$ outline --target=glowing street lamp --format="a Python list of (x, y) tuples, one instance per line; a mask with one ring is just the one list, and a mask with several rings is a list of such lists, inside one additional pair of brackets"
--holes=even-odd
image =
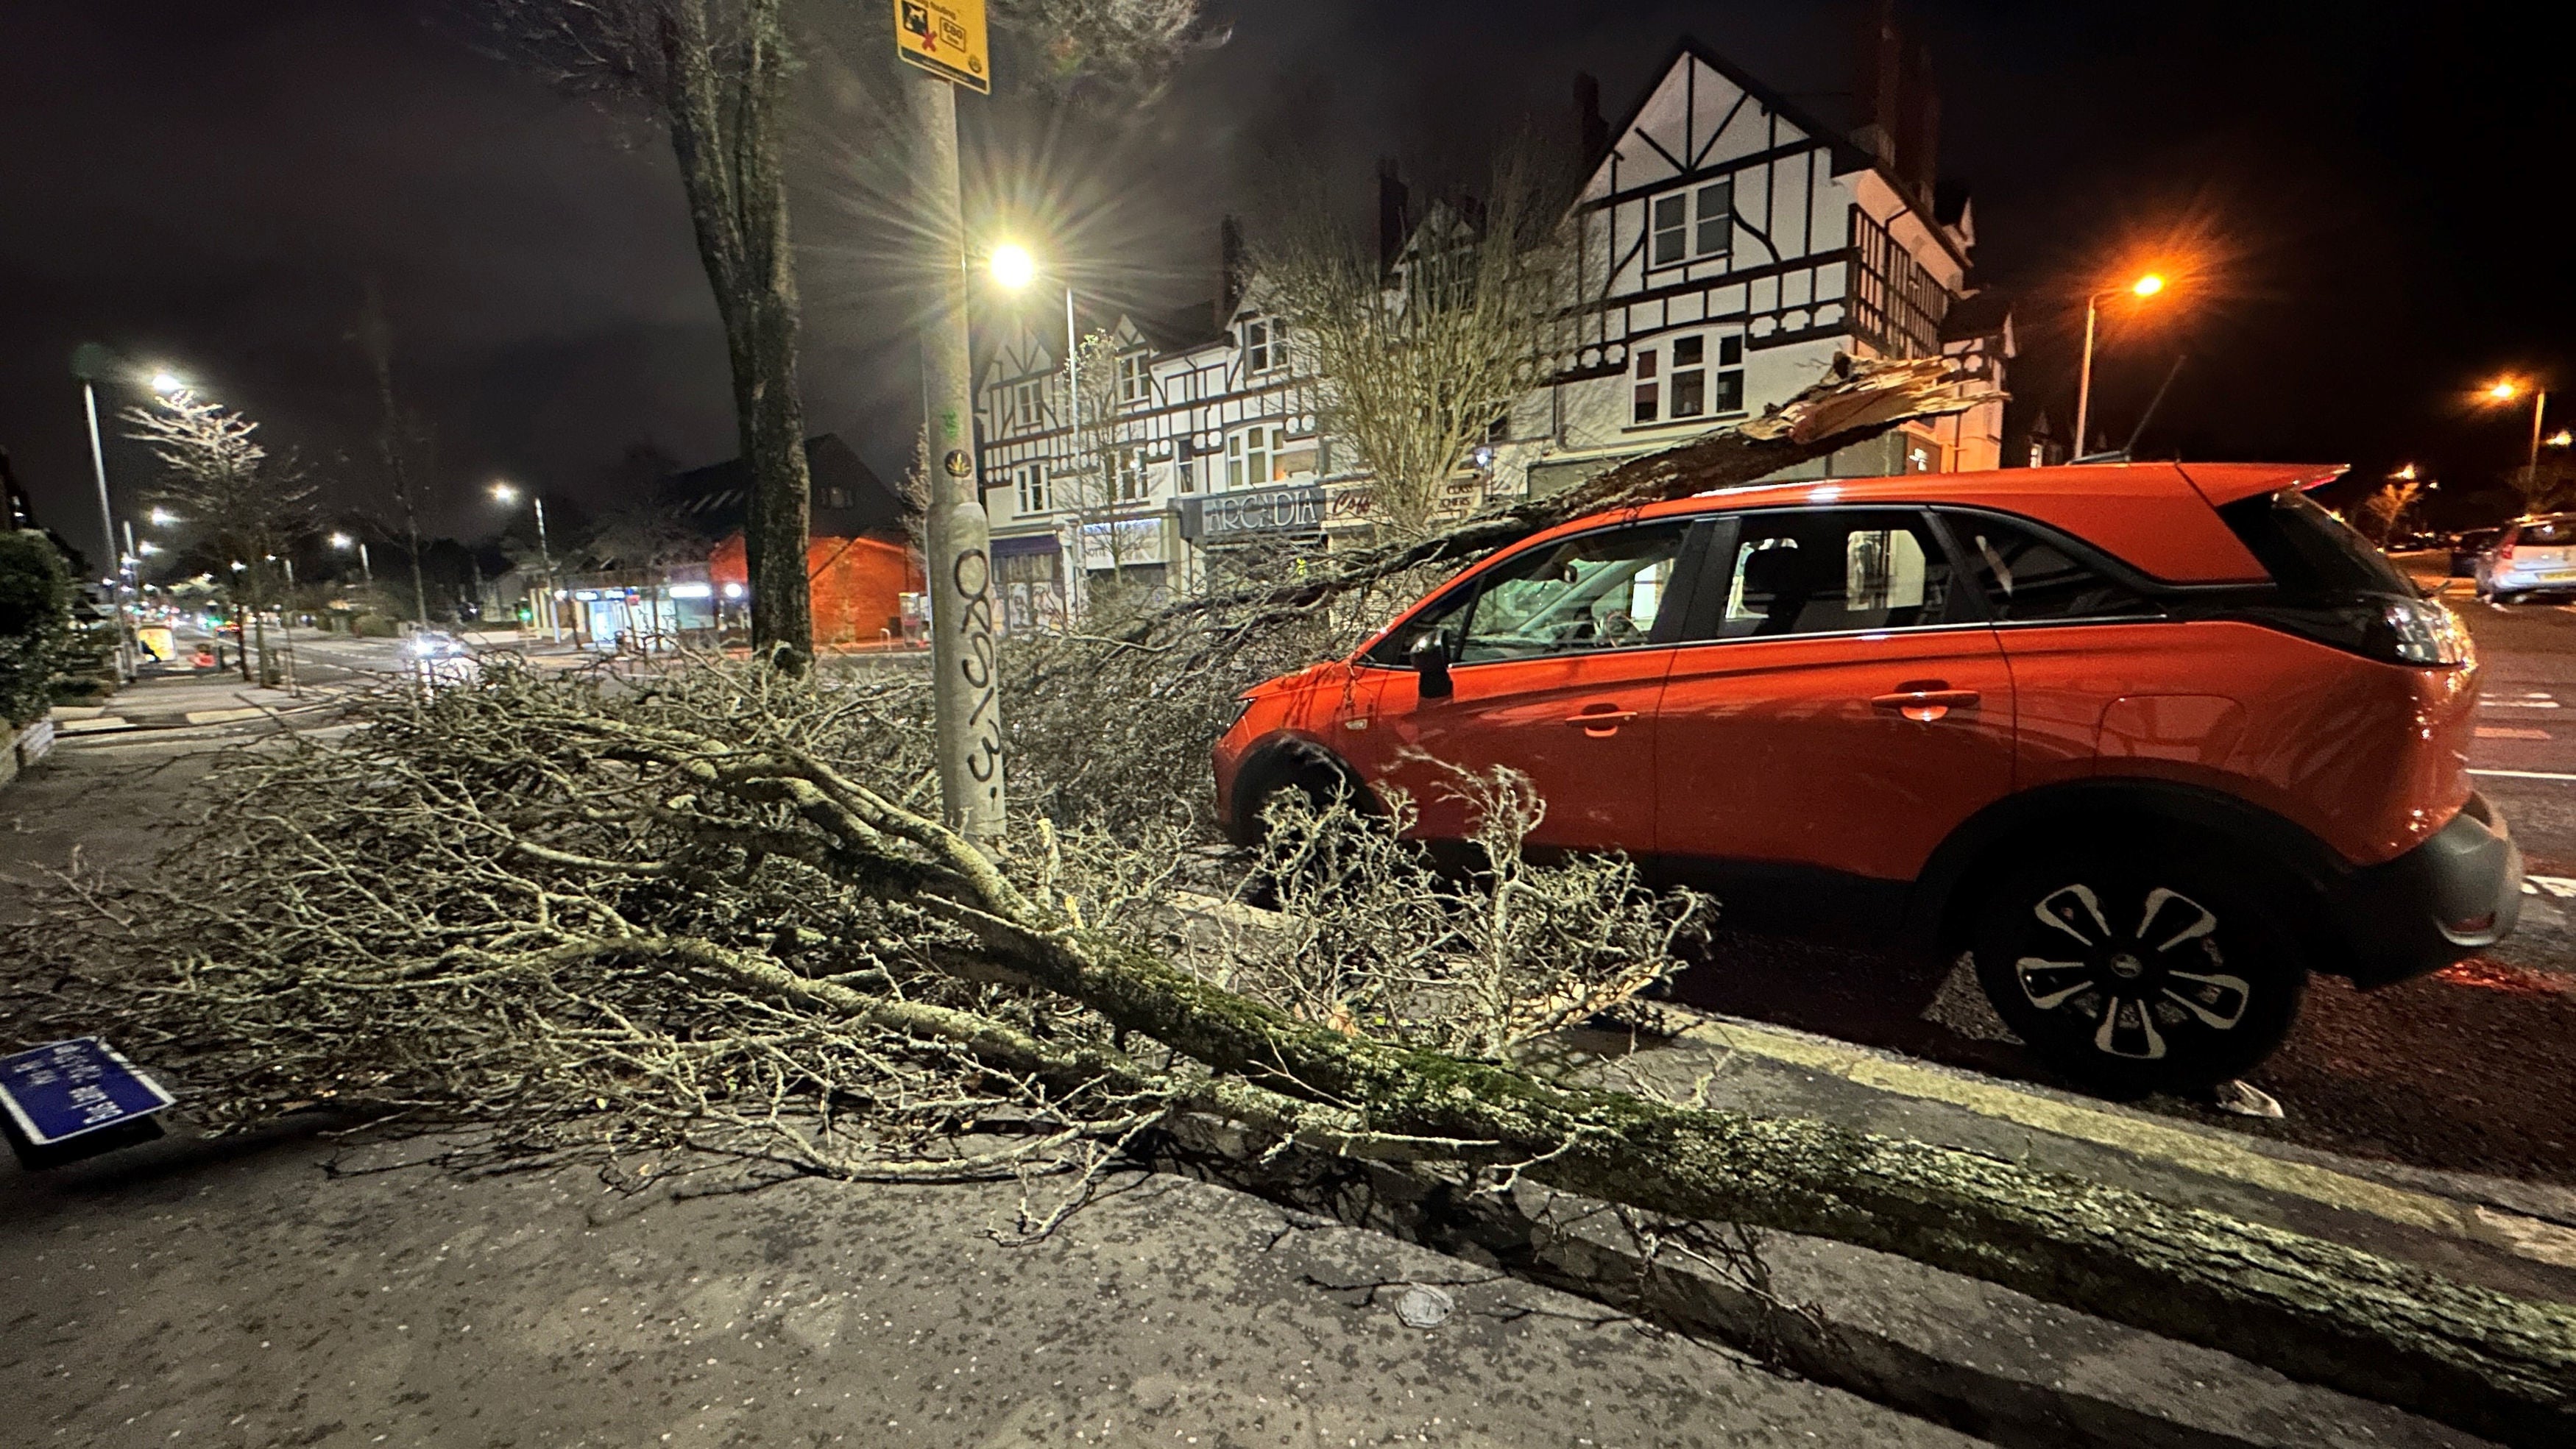
[(2564, 449), (2576, 445), (2576, 433), (2563, 429), (2544, 440), (2545, 446)]
[[(1037, 263), (1027, 248), (1016, 243), (1005, 242), (996, 246), (990, 255), (988, 269), (995, 282), (1007, 291), (1018, 292), (1030, 286), (1037, 278)], [(1075, 449), (1080, 447), (1078, 430), (1080, 397), (1078, 350), (1074, 293), (1069, 281), (1064, 287), (1069, 401), (1068, 417)]]
[(2538, 455), (2542, 443), (2545, 412), (2548, 396), (2546, 391), (2531, 385), (2523, 379), (2508, 376), (2498, 378), (2481, 390), (2483, 398), (2498, 405), (2514, 402), (2525, 390), (2531, 392), (2533, 399), (2531, 430), (2527, 460), (2530, 476), (2536, 479)]
[(335, 532), (329, 536), (329, 543), (335, 550), (346, 551), (354, 547), (359, 556), (365, 581), (372, 587), (372, 568), (366, 544), (345, 532)]
[(1006, 243), (994, 248), (989, 267), (994, 280), (1008, 290), (1017, 291), (1025, 288), (1035, 279), (1036, 269), (1034, 258), (1026, 248), (1013, 243)]
[(155, 393), (165, 398), (175, 398), (189, 391), (189, 386), (183, 377), (166, 369), (154, 370), (148, 379), (149, 385)]
[(2419, 474), (2416, 465), (2407, 463), (2389, 475), (2392, 480), (2401, 481), (2412, 481), (2418, 478)]
[(156, 506), (148, 513), (148, 520), (152, 525), (166, 527), (181, 521), (177, 514), (166, 508)]
[[(559, 644), (562, 638), (560, 618), (551, 601), (554, 590), (554, 578), (542, 496), (531, 493), (539, 538), (543, 571), (543, 596), (549, 599), (546, 611), (552, 640)], [(495, 481), (490, 488), (491, 496), (505, 505), (514, 504), (520, 496), (521, 490), (505, 481)]]
[(2080, 367), (2078, 407), (2074, 439), (2074, 454), (2079, 457), (2084, 454), (2089, 423), (2089, 398), (2099, 300), (2116, 292), (2124, 291), (2141, 300), (2154, 298), (2167, 288), (2167, 279), (2160, 273), (2148, 272), (2122, 287), (2108, 288), (2088, 294), (2087, 301), (2084, 342)]

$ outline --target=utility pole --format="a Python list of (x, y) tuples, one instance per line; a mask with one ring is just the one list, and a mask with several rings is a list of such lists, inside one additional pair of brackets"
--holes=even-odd
[(975, 477), (967, 270), (954, 93), (950, 82), (927, 73), (907, 76), (917, 130), (915, 207), (932, 243), (929, 316), (920, 335), (929, 462), (926, 572), (929, 591), (937, 764), (947, 824), (975, 842), (997, 839), (1005, 829), (1004, 764), (991, 588), (989, 529)]

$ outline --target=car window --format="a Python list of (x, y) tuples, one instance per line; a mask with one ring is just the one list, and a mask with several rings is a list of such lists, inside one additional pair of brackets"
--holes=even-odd
[(2357, 593), (2412, 597), (2417, 590), (2380, 550), (2298, 489), (2286, 489), (2274, 494), (2253, 496), (2224, 505), (2218, 511), (2223, 520), (2286, 592), (2306, 596)]
[(2163, 612), (2158, 604), (2080, 559), (2070, 550), (2037, 529), (2019, 523), (1978, 514), (1948, 513), (1944, 517), (1962, 546), (1971, 573), (1992, 618), (1999, 622), (2156, 617)]
[(1785, 511), (1744, 515), (1734, 551), (1715, 636), (1728, 639), (1933, 626), (1949, 620), (1950, 572), (1949, 559), (1921, 516), (1913, 512)]
[(2516, 546), (2565, 546), (2576, 541), (2576, 520), (2550, 519), (2520, 524), (2516, 534)]
[(1679, 521), (1583, 534), (1501, 564), (1481, 577), (1453, 656), (1459, 665), (1647, 645), (1670, 587), (1688, 523)]

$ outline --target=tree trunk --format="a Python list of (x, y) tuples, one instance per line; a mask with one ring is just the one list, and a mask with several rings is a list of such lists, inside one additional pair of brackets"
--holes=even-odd
[(745, 537), (754, 653), (789, 669), (801, 669), (813, 655), (811, 597), (807, 569), (811, 490), (797, 377), (798, 302), (783, 173), (781, 125), (789, 62), (778, 0), (742, 0), (736, 33), (719, 57), (702, 7), (684, 3), (663, 13), (661, 37), (666, 93), (661, 99), (706, 272), (727, 334), (742, 458), (749, 475), (750, 497)]
[[(977, 847), (809, 756), (744, 748), (685, 732), (600, 722), (601, 743), (626, 758), (660, 759), (704, 787), (786, 805), (834, 842), (828, 869), (858, 889), (908, 898), (974, 935), (978, 949), (934, 951), (938, 965), (965, 979), (1014, 983), (1082, 1003), (1119, 1028), (1174, 1049), (1261, 1103), (1265, 1126), (1338, 1151), (1503, 1164), (1542, 1184), (1679, 1218), (1720, 1220), (1820, 1237), (1887, 1252), (2170, 1337), (2225, 1351), (2296, 1378), (2402, 1407), (2511, 1444), (2576, 1443), (2576, 1307), (2527, 1302), (2336, 1244), (1945, 1146), (1892, 1139), (1819, 1122), (1678, 1107), (1630, 1094), (1560, 1086), (1514, 1069), (1348, 1035), (1240, 997), (1136, 948), (1078, 927), (1028, 900)], [(837, 1000), (828, 982), (783, 988), (820, 1005)], [(870, 999), (842, 991), (851, 1008), (875, 1010)]]

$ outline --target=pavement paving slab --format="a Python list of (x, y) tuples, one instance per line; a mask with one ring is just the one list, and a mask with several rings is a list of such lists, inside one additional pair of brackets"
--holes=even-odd
[[(1129, 1176), (1043, 1243), (1003, 1246), (1023, 1200), (1018, 1184), (923, 1188), (794, 1181), (743, 1194), (619, 1196), (579, 1168), (470, 1176), (428, 1167), (379, 1169), (425, 1143), (349, 1149), (288, 1131), (232, 1146), (180, 1138), (36, 1177), (0, 1168), (0, 1409), (18, 1445), (915, 1445), (983, 1449), (1046, 1445), (1362, 1446), (1957, 1446), (1976, 1441), (1846, 1393), (1789, 1379), (1578, 1300), (1360, 1230), (1291, 1219), (1252, 1197), (1166, 1176)], [(1456, 1305), (1434, 1328), (1409, 1327), (1396, 1310), (1408, 1284), (1434, 1285)]]

